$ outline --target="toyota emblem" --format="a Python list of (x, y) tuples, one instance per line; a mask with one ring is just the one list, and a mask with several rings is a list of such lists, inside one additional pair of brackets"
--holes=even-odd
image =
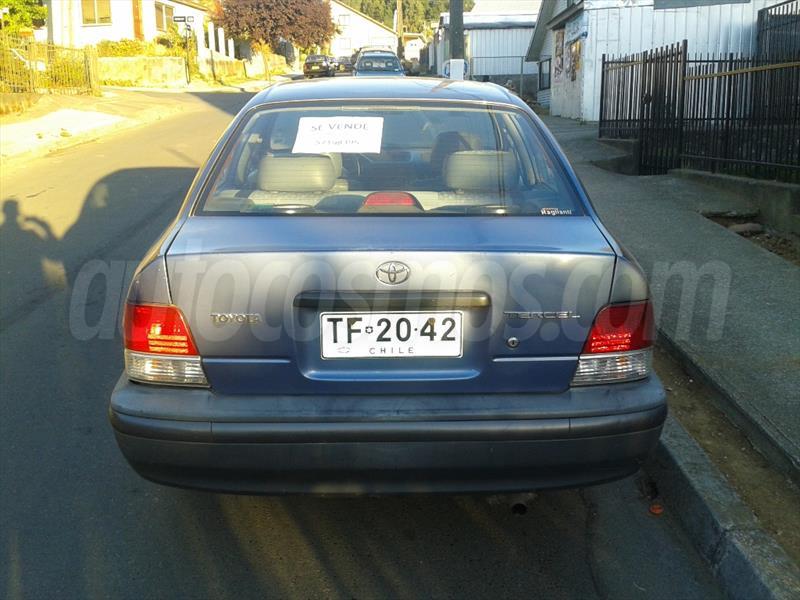
[(400, 284), (406, 281), (410, 274), (410, 270), (408, 266), (401, 262), (391, 261), (380, 264), (376, 271), (376, 276), (379, 281), (388, 285), (395, 285)]

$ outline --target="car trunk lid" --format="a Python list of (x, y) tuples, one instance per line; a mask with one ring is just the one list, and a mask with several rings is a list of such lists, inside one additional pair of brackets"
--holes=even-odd
[[(299, 217), (189, 217), (166, 254), (173, 302), (185, 313), (212, 388), (228, 393), (259, 394), (354, 394), (536, 392), (558, 392), (567, 388), (595, 313), (608, 302), (616, 254), (590, 217), (380, 217)], [(320, 333), (325, 314), (366, 315), (378, 312), (423, 314), (423, 320), (410, 320), (409, 327), (423, 328), (429, 317), (438, 318), (439, 338), (447, 316), (459, 315), (461, 354), (444, 356), (322, 358)], [(399, 282), (380, 281), (378, 270), (388, 263), (408, 268), (408, 278)]]

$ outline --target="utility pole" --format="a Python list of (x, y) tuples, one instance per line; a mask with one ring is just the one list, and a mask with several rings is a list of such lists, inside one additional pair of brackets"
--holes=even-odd
[(404, 44), (403, 33), (404, 29), (402, 0), (396, 0), (396, 26), (398, 37), (398, 56), (400, 59), (404, 58)]
[(464, 42), (463, 13), (463, 0), (450, 0), (449, 11), (450, 55), (450, 59), (465, 59)]
[(187, 21), (184, 28), (184, 41), (186, 49), (186, 57), (185, 61), (186, 67), (186, 75), (187, 83), (191, 83), (191, 65), (190, 67), (191, 59), (191, 38), (192, 30), (191, 26)]

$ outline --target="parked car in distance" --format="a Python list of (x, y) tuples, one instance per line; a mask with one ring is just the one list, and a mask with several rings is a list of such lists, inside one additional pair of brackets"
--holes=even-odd
[(353, 64), (350, 57), (346, 56), (342, 56), (337, 59), (339, 67), (339, 72), (352, 72), (353, 68)]
[(388, 46), (372, 45), (368, 45), (360, 48), (353, 53), (351, 57), (351, 63), (356, 64), (361, 55), (368, 52), (373, 52), (388, 53), (396, 56), (395, 50)]
[(330, 57), (323, 55), (309, 55), (304, 62), (303, 71), (305, 77), (310, 78), (324, 76), (332, 76), (336, 73), (330, 62)]
[(338, 60), (336, 57), (332, 56), (328, 56), (328, 59), (329, 65), (332, 69), (334, 73), (338, 71), (339, 69), (339, 65)]
[(405, 76), (405, 72), (398, 58), (393, 54), (382, 52), (369, 52), (361, 54), (353, 70), (354, 77), (379, 76)]
[(517, 491), (587, 485), (632, 475), (658, 440), (666, 414), (665, 392), (652, 368), (653, 313), (645, 276), (601, 222), (574, 171), (541, 120), (517, 96), (494, 84), (415, 77), (392, 79), (351, 78), (275, 84), (253, 97), (234, 119), (194, 181), (177, 216), (135, 270), (126, 300), (124, 322), (124, 371), (111, 395), (109, 414), (118, 445), (134, 470), (154, 482), (201, 489), (264, 494), (309, 493), (338, 494)]

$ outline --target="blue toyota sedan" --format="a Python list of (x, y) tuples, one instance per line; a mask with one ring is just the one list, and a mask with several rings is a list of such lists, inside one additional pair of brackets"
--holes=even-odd
[(128, 294), (124, 319), (125, 369), (110, 399), (110, 420), (122, 452), (136, 472), (155, 482), (209, 490), (270, 494), (299, 493), (347, 494), (512, 491), (586, 485), (631, 475), (657, 442), (666, 414), (665, 393), (652, 369), (653, 313), (642, 272), (603, 226), (570, 165), (541, 121), (518, 97), (492, 84), (435, 79), (370, 77), (276, 84), (253, 98), (232, 123), (199, 172), (177, 217), (139, 265)]

